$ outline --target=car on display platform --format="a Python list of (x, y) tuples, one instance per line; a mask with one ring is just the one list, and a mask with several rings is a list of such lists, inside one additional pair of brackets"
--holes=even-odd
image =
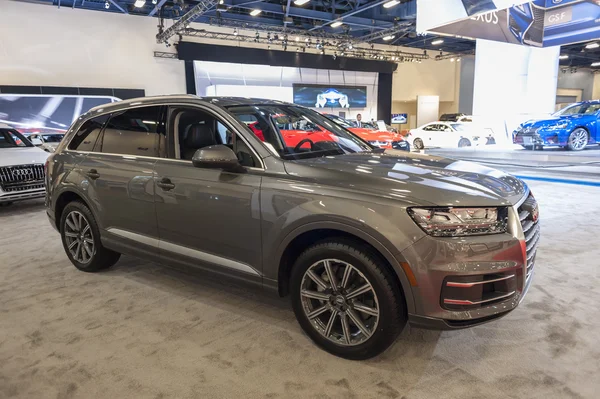
[(444, 122), (459, 122), (462, 117), (467, 116), (463, 113), (449, 113), (447, 114), (442, 114), (439, 119), (439, 121)]
[(43, 198), (45, 194), (44, 179), (44, 164), (49, 154), (40, 149), (35, 147), (31, 142), (15, 129), (8, 125), (0, 123), (0, 204), (8, 204), (22, 200), (38, 198)]
[(357, 127), (348, 120), (339, 116), (332, 114), (322, 114), (344, 128), (355, 134), (372, 145), (382, 148), (392, 148), (401, 150), (410, 151), (410, 144), (406, 141), (404, 137), (396, 132), (388, 131), (382, 131), (371, 128), (363, 127)]
[(448, 122), (432, 122), (415, 129), (410, 130), (413, 148), (419, 150), (429, 147), (454, 148), (468, 147), (478, 145), (487, 145), (496, 143), (495, 138), (490, 129), (480, 129), (476, 128), (470, 123)]
[[(318, 346), (340, 357), (365, 360), (382, 352), (394, 342), (407, 323), (417, 327), (455, 330), (493, 321), (516, 309), (532, 283), (540, 231), (538, 205), (525, 182), (498, 170), (468, 162), (375, 147), (311, 109), (277, 101), (242, 98), (201, 98), (189, 95), (140, 98), (95, 108), (79, 117), (46, 165), (46, 211), (52, 225), (59, 231), (66, 254), (75, 267), (89, 273), (112, 267), (123, 253), (183, 268), (204, 270), (261, 287), (281, 296), (291, 295), (292, 308), (301, 327)], [(280, 127), (304, 121), (328, 130), (288, 144)], [(262, 140), (248, 125), (255, 122), (263, 135)]]
[(537, 120), (530, 120), (521, 124), (513, 133), (513, 143), (521, 145), (527, 149), (542, 149), (546, 147), (563, 147), (575, 151), (583, 150), (589, 144), (597, 144), (600, 137), (600, 100), (592, 100), (572, 104), (554, 113), (551, 117)]

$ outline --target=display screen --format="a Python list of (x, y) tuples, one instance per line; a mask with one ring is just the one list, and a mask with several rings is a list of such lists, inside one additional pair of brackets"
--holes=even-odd
[(396, 124), (406, 124), (407, 122), (408, 115), (406, 113), (403, 113), (399, 114), (392, 114), (391, 123)]
[(295, 104), (313, 108), (366, 108), (367, 104), (367, 93), (366, 86), (342, 86), (320, 85), (315, 85), (293, 84), (293, 100)]

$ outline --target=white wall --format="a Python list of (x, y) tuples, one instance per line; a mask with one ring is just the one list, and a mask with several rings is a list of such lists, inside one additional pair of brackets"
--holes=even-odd
[(4, 0), (0, 0), (0, 85), (23, 85), (128, 88), (145, 89), (147, 95), (186, 93), (183, 61), (153, 58), (153, 50), (165, 51), (165, 45), (160, 46), (155, 43), (157, 19), (119, 14), (79, 10), (66, 7), (47, 6)]
[(418, 95), (434, 95), (439, 96), (440, 101), (455, 101), (456, 92), (458, 88), (457, 79), (457, 68), (460, 64), (449, 60), (437, 61), (431, 59), (418, 63), (400, 63), (393, 75), (393, 101), (416, 101)]

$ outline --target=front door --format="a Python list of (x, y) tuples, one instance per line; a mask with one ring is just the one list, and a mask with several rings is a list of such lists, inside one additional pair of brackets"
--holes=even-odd
[[(113, 113), (109, 118), (97, 139), (93, 139), (95, 130), (98, 126), (90, 125), (92, 139), (82, 138), (78, 151), (91, 148), (84, 160), (78, 165), (82, 175), (86, 177), (85, 186), (102, 228), (104, 237), (125, 250), (129, 247), (134, 248), (138, 252), (157, 255), (158, 251), (158, 237), (154, 201), (154, 165), (160, 154), (160, 144), (164, 137), (164, 125), (161, 121), (161, 107), (151, 106), (130, 109)], [(86, 133), (85, 124), (80, 131), (83, 137)], [(79, 140), (76, 136), (73, 140), (77, 146)]]
[[(184, 106), (173, 106), (169, 112), (168, 122), (169, 142), (169, 159), (157, 160), (155, 167), (155, 201), (160, 240), (160, 253), (163, 258), (189, 266), (195, 266), (244, 277), (259, 279), (262, 271), (260, 216), (260, 195), (261, 175), (263, 170), (261, 161), (236, 131), (237, 127), (222, 122), (213, 109)], [(213, 145), (226, 145), (233, 149), (242, 165), (246, 167), (246, 173), (234, 173), (221, 170), (194, 167), (191, 160), (196, 150)]]

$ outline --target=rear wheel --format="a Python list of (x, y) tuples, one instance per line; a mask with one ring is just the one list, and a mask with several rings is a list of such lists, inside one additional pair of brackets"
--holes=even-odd
[(96, 222), (89, 208), (83, 202), (75, 201), (68, 204), (65, 208), (62, 213), (60, 224), (60, 231), (64, 249), (67, 255), (74, 266), (80, 270), (88, 272), (94, 272), (109, 268), (115, 264), (120, 258), (120, 254), (103, 247), (100, 238), (99, 230)]
[(569, 136), (568, 141), (568, 148), (573, 151), (578, 151), (582, 150), (587, 146), (589, 139), (588, 133), (585, 129), (581, 128), (576, 128), (578, 129), (573, 130)]
[(467, 139), (465, 138), (461, 138), (458, 143), (458, 148), (467, 147), (471, 146), (471, 142)]
[(292, 272), (291, 281), (292, 304), (297, 320), (303, 329), (316, 344), (328, 352), (344, 358), (358, 360), (371, 358), (381, 353), (392, 344), (405, 325), (407, 319), (404, 300), (394, 278), (378, 257), (359, 248), (357, 244), (334, 240), (320, 243), (308, 248), (297, 260)]
[(416, 138), (413, 142), (413, 147), (418, 150), (424, 149), (424, 145), (422, 140), (420, 138)]

